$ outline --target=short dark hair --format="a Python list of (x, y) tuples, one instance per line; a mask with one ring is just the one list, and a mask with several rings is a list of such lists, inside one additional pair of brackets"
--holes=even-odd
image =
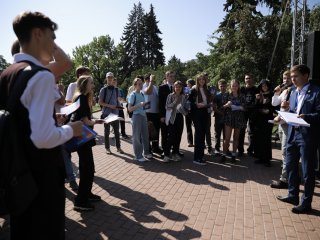
[(11, 52), (12, 56), (18, 53), (20, 53), (20, 44), (18, 39), (16, 39), (13, 43), (11, 47)]
[(291, 67), (290, 72), (294, 72), (296, 71), (302, 74), (303, 75), (307, 74), (309, 78), (310, 73), (310, 69), (307, 65), (301, 64), (299, 65), (293, 65), (295, 66)]
[(58, 25), (49, 18), (43, 14), (39, 12), (24, 12), (15, 17), (13, 21), (13, 29), (21, 45), (22, 44), (27, 43), (30, 41), (31, 35), (31, 31), (35, 28), (39, 28), (43, 30), (45, 29), (49, 29), (53, 31), (57, 30), (58, 26)]
[(78, 78), (86, 72), (90, 72), (89, 73), (91, 72), (89, 68), (85, 66), (79, 66), (78, 68), (77, 66), (76, 73), (76, 77)]

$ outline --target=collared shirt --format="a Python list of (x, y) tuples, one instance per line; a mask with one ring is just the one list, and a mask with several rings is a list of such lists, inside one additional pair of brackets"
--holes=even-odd
[(72, 101), (73, 99), (74, 94), (76, 90), (77, 84), (77, 82), (72, 82), (74, 83), (70, 83), (67, 89), (67, 91), (65, 99), (67, 101)]
[(296, 105), (296, 113), (299, 113), (301, 109), (303, 102), (305, 96), (308, 89), (310, 85), (309, 83), (305, 85), (304, 86), (301, 90), (296, 89), (297, 94)]
[[(31, 133), (30, 137), (35, 146), (40, 149), (50, 149), (62, 144), (69, 140), (73, 135), (72, 127), (68, 125), (64, 125), (61, 127), (56, 127), (54, 118), (53, 117), (53, 113), (55, 101), (54, 97), (55, 79), (53, 73), (46, 71), (39, 71), (30, 79), (20, 99), (22, 104), (29, 111), (29, 117)], [(43, 66), (40, 62), (31, 55), (22, 53), (14, 55), (14, 63), (25, 60), (30, 61), (39, 66)]]

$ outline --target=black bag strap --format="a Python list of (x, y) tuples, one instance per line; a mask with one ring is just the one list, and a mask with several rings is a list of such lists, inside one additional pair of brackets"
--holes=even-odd
[[(18, 67), (18, 71), (13, 73), (10, 77), (11, 77), (9, 89), (9, 92), (6, 109), (8, 111), (12, 114), (16, 111), (17, 111), (17, 107), (15, 107), (19, 104), (20, 98), (24, 91), (28, 83), (28, 82), (38, 71), (43, 70), (50, 71), (49, 69), (36, 65), (30, 61), (25, 60), (17, 63), (15, 64), (21, 64), (21, 67)], [(30, 69), (27, 67), (30, 66)]]

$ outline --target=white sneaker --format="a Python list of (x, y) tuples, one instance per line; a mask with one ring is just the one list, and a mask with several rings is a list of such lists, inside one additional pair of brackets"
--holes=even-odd
[(179, 155), (175, 154), (173, 154), (172, 159), (172, 161), (179, 162), (177, 161), (181, 161), (181, 157)]
[(165, 162), (168, 162), (172, 160), (169, 156), (165, 156), (163, 160), (161, 161)]
[(139, 159), (135, 158), (134, 160), (136, 160), (140, 162), (145, 162), (147, 160), (143, 157), (141, 158), (137, 158)]
[(147, 159), (152, 159), (153, 157), (153, 155), (152, 154), (148, 154), (143, 156)]

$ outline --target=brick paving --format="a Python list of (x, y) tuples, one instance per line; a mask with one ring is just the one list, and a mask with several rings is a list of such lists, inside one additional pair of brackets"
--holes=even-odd
[[(320, 239), (320, 189), (316, 186), (313, 204), (313, 211), (307, 215), (298, 215), (291, 213), (291, 205), (277, 201), (276, 195), (286, 195), (286, 190), (271, 189), (269, 185), (272, 179), (277, 180), (281, 169), (281, 156), (278, 144), (274, 145), (272, 167), (268, 168), (253, 163), (253, 159), (245, 156), (234, 165), (228, 161), (223, 164), (219, 163), (219, 157), (212, 157), (206, 154), (207, 166), (199, 166), (192, 163), (193, 155), (193, 149), (187, 147), (186, 135), (184, 131), (181, 147), (184, 157), (183, 161), (177, 162), (163, 163), (157, 157), (149, 162), (140, 163), (133, 160), (133, 152), (130, 140), (122, 140), (121, 144), (125, 154), (118, 154), (111, 140), (113, 155), (106, 155), (103, 143), (103, 126), (99, 125), (94, 128), (99, 134), (97, 144), (94, 148), (95, 170), (96, 170), (93, 191), (102, 197), (102, 201), (95, 204), (95, 212), (81, 213), (74, 211), (72, 201), (75, 195), (66, 183), (66, 240), (134, 239), (138, 240), (167, 239), (300, 239)], [(78, 160), (77, 154), (73, 154), (72, 159), (76, 168)], [(127, 134), (131, 136), (131, 125), (127, 122), (126, 127)], [(1, 240), (6, 238), (2, 230), (0, 234)], [(4, 223), (0, 217), (0, 226)]]

